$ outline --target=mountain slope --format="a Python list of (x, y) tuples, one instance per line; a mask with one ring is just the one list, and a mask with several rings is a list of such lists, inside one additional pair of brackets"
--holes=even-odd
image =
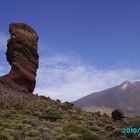
[(119, 85), (108, 89), (100, 92), (93, 93), (78, 100), (74, 102), (73, 102), (76, 106), (81, 107), (89, 111), (89, 110), (92, 111), (96, 110), (96, 108), (102, 108), (112, 109), (118, 108), (122, 110), (127, 114), (132, 115), (139, 115), (140, 113), (140, 83), (139, 81), (133, 82), (128, 81), (124, 81), (123, 83)]
[[(66, 140), (70, 138), (73, 133), (76, 134), (77, 139), (79, 135), (83, 138), (86, 137), (81, 134), (75, 132), (71, 132), (71, 128), (82, 128), (82, 132), (86, 130), (86, 133), (90, 134), (94, 137), (98, 137), (99, 140), (99, 134), (91, 131), (88, 127), (88, 123), (89, 117), (92, 118), (93, 123), (95, 119), (95, 118), (93, 114), (86, 113), (73, 106), (73, 104), (67, 102), (63, 103), (62, 104), (60, 100), (53, 100), (48, 97), (31, 94), (20, 92), (0, 82), (0, 140), (59, 140)], [(108, 117), (108, 120), (112, 123), (113, 123), (112, 119)], [(122, 129), (119, 125), (115, 127)], [(78, 120), (81, 120), (80, 124)], [(86, 126), (82, 124), (87, 124)], [(85, 118), (83, 120), (80, 119)]]
[(129, 118), (125, 118), (117, 122), (110, 117), (106, 116), (102, 116), (98, 114), (85, 112), (76, 107), (72, 104), (67, 102), (63, 103), (59, 100), (53, 100), (48, 97), (31, 94), (20, 92), (0, 82), (0, 140), (75, 140), (111, 140), (116, 137), (116, 130), (117, 132), (119, 140), (128, 139), (124, 134), (123, 138), (121, 133), (122, 127), (132, 127), (135, 119)]

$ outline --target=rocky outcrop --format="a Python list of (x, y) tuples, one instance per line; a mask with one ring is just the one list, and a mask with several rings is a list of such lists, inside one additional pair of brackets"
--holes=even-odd
[(31, 27), (26, 24), (22, 23), (11, 23), (10, 26), (9, 31), (11, 35), (10, 39), (7, 42), (7, 49), (6, 54), (7, 60), (11, 66), (11, 70), (10, 71), (7, 75), (0, 77), (0, 81), (19, 91), (32, 93), (35, 87), (36, 82), (35, 77), (36, 79), (36, 72), (38, 68), (38, 61), (39, 57), (37, 52), (37, 48), (38, 36), (36, 32)]

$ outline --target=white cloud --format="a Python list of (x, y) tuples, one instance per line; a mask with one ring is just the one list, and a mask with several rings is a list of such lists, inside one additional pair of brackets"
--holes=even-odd
[(0, 32), (0, 57), (1, 55), (0, 61), (1, 59), (0, 63), (1, 67), (0, 65), (0, 76), (2, 76), (6, 74), (10, 71), (10, 65), (5, 61), (6, 59), (5, 53), (6, 49), (8, 36), (4, 33), (1, 31)]
[(0, 50), (6, 50), (7, 41), (8, 37), (2, 32), (0, 30)]
[(139, 80), (140, 78), (140, 77), (137, 76), (140, 75), (140, 69), (126, 68), (122, 68), (106, 70), (102, 70), (92, 66), (88, 65), (83, 62), (78, 58), (74, 56), (57, 55), (57, 56), (46, 58), (47, 59), (42, 58), (40, 62), (40, 67), (38, 71), (37, 80), (37, 86), (34, 93), (38, 93), (42, 95), (49, 96), (54, 99), (59, 99), (63, 101), (72, 101), (89, 94), (93, 92), (96, 92), (116, 85), (121, 83), (122, 81), (126, 80), (130, 80), (134, 81), (135, 80)]
[(10, 66), (4, 65), (5, 66), (0, 66), (0, 76), (2, 76), (6, 74), (10, 71), (10, 67), (9, 69)]

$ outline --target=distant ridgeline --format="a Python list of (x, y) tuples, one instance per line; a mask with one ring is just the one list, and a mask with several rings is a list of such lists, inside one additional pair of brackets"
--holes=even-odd
[(116, 86), (99, 92), (93, 93), (82, 98), (74, 102), (73, 103), (77, 106), (82, 108), (86, 111), (94, 112), (96, 111), (100, 111), (109, 115), (110, 115), (113, 110), (116, 109), (120, 109), (127, 115), (131, 116), (135, 116), (139, 115), (140, 117), (140, 82), (138, 81), (133, 82), (127, 81), (125, 81), (121, 84)]

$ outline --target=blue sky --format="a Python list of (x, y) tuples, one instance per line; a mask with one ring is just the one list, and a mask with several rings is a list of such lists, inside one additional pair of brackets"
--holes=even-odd
[(18, 0), (8, 1), (10, 0), (5, 0), (0, 3), (1, 14), (0, 19), (0, 53), (1, 57), (0, 62), (0, 74), (2, 75), (7, 73), (10, 68), (6, 61), (5, 57), (6, 41), (9, 37), (8, 28), (9, 23), (14, 22), (24, 22), (32, 26), (39, 34), (39, 46), (38, 44), (40, 59), (40, 67), (38, 71), (37, 84), (35, 92), (51, 97), (55, 99), (58, 98), (64, 101), (71, 101), (79, 98), (92, 92), (102, 90), (120, 83), (124, 80), (139, 80), (140, 78), (140, 37), (140, 1), (136, 0), (118, 0), (114, 1), (110, 0), (40, 0), (23, 0), (25, 1)]

